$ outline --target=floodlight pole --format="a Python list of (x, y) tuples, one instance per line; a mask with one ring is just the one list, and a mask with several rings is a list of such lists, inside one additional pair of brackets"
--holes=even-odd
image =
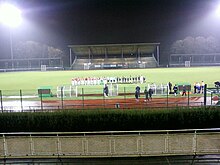
[(69, 56), (70, 60), (70, 67), (71, 69), (72, 61), (72, 52), (71, 47), (69, 51), (70, 57)]
[(10, 49), (11, 59), (12, 65), (12, 69), (14, 69), (14, 59), (13, 48), (12, 35), (12, 31), (10, 27)]

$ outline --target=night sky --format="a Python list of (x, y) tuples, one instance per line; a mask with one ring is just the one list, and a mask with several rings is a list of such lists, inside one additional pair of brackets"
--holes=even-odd
[[(48, 44), (55, 47), (66, 48), (68, 44), (87, 44), (128, 43), (135, 43), (152, 42), (161, 43), (161, 56), (165, 57), (168, 55), (171, 43), (177, 40), (182, 39), (188, 36), (194, 36), (192, 37), (203, 36), (205, 37), (212, 36), (220, 40), (220, 17), (216, 17), (213, 13), (217, 5), (220, 1), (216, 0), (16, 0), (11, 1), (23, 10), (24, 23), (18, 28), (13, 30), (13, 42), (20, 41), (32, 40)], [(9, 29), (0, 24), (0, 58), (9, 53)]]

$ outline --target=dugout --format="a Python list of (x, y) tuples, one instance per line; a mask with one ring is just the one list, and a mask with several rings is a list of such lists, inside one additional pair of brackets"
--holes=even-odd
[(111, 44), (89, 45), (69, 45), (70, 51), (70, 65), (71, 69), (78, 69), (82, 70), (93, 69), (108, 69), (131, 68), (153, 68), (159, 66), (159, 43), (133, 43), (131, 44)]
[(181, 82), (176, 84), (178, 88), (179, 91), (183, 91), (183, 86), (187, 87), (186, 88), (186, 91), (191, 91), (191, 84), (186, 82)]
[(53, 96), (52, 93), (52, 87), (50, 86), (42, 86), (38, 88), (38, 96), (41, 97), (52, 97)]

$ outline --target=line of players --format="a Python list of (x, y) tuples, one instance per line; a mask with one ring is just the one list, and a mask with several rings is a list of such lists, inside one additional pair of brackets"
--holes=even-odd
[(72, 78), (72, 84), (73, 86), (80, 85), (101, 85), (109, 83), (129, 83), (133, 84), (134, 83), (138, 83), (143, 84), (146, 80), (147, 79), (143, 76), (138, 76), (134, 77), (130, 76), (131, 77), (126, 77), (122, 76), (124, 77), (92, 77), (80, 78), (78, 77)]

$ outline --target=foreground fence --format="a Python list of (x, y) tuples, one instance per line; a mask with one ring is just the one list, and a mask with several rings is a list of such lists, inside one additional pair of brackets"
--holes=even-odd
[(220, 154), (220, 147), (218, 143), (220, 139), (220, 129), (192, 129), (188, 130), (173, 130), (151, 131), (138, 131), (92, 132), (48, 133), (50, 132), (40, 133), (1, 133), (0, 142), (0, 158), (4, 159), (11, 158), (78, 158), (123, 157), (137, 157), (177, 155), (189, 155), (212, 154)]
[(104, 109), (114, 108), (119, 109), (127, 109), (131, 108), (140, 109), (145, 109), (150, 107), (155, 108), (177, 107), (188, 106), (188, 107), (210, 105), (214, 105), (219, 101), (211, 99), (213, 97), (212, 93), (205, 96), (201, 93), (194, 94), (189, 91), (185, 92), (188, 94), (186, 96), (182, 96), (180, 92), (177, 96), (168, 93), (168, 90), (163, 90), (162, 94), (158, 94), (159, 91), (153, 93), (152, 99), (147, 100), (143, 90), (141, 91), (139, 99), (135, 99), (134, 94), (134, 88), (121, 88), (117, 90), (118, 92), (113, 95), (106, 97), (103, 93), (102, 89), (93, 87), (89, 89), (85, 88), (78, 89), (77, 97), (71, 93), (67, 93), (63, 92), (63, 88), (59, 89), (59, 95), (52, 94), (53, 90), (46, 94), (37, 92), (37, 90), (0, 91), (0, 112), (11, 112), (15, 111), (19, 112), (30, 111), (42, 111), (51, 110), (49, 111), (64, 109), (95, 109), (99, 108)]

